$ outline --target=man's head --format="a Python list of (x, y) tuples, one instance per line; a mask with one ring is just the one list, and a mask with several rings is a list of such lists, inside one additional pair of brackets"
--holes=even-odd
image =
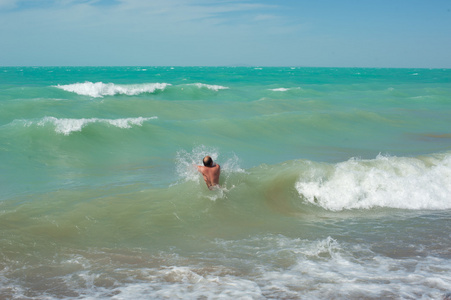
[(213, 161), (211, 157), (209, 156), (205, 156), (203, 160), (203, 162), (204, 166), (209, 167), (211, 167), (213, 165)]

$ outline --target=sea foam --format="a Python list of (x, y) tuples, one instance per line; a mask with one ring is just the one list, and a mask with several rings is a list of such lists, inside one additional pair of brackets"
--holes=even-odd
[(111, 83), (94, 82), (86, 82), (82, 83), (77, 83), (66, 85), (60, 85), (54, 86), (63, 90), (81, 95), (93, 97), (95, 98), (107, 96), (113, 96), (118, 94), (131, 95), (138, 95), (144, 93), (154, 93), (159, 90), (162, 91), (172, 84), (165, 83), (148, 83), (144, 84), (122, 85), (115, 84)]
[(313, 167), (303, 174), (295, 186), (300, 196), (308, 202), (322, 207), (328, 210), (337, 211), (348, 209), (365, 209), (380, 207), (417, 210), (424, 209), (436, 210), (451, 209), (451, 155), (442, 155), (420, 158), (390, 157), (379, 155), (376, 159), (370, 160), (352, 159), (338, 164), (325, 167)]

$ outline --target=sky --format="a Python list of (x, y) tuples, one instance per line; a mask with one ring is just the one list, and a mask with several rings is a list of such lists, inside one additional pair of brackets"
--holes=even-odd
[(317, 67), (438, 68), (451, 68), (451, 0), (213, 0), (0, 0), (0, 66), (294, 66)]

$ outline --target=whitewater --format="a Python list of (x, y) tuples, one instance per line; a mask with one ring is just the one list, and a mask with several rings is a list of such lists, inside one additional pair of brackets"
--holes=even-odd
[[(20, 67), (0, 68), (0, 299), (406, 299), (444, 299), (451, 296), (451, 71), (447, 69), (399, 69), (223, 67)], [(220, 187), (210, 191), (195, 167), (209, 154), (221, 167)]]

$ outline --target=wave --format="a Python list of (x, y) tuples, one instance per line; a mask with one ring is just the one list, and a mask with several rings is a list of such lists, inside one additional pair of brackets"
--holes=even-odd
[(218, 85), (212, 85), (200, 83), (195, 83), (193, 84), (189, 84), (189, 85), (198, 87), (199, 88), (205, 88), (210, 90), (217, 91), (227, 89), (229, 89), (229, 87), (222, 86)]
[(290, 88), (282, 88), (284, 87), (280, 88), (269, 89), (270, 91), (279, 92), (284, 92), (294, 90), (298, 90), (302, 89), (300, 87)]
[(87, 125), (95, 123), (99, 123), (111, 125), (115, 127), (127, 129), (133, 126), (141, 126), (144, 122), (159, 118), (155, 116), (153, 117), (122, 118), (116, 119), (88, 118), (75, 119), (71, 118), (64, 118), (48, 117), (48, 116), (36, 121), (24, 120), (16, 120), (11, 123), (15, 124), (19, 123), (26, 127), (35, 126), (43, 127), (44, 126), (51, 125), (55, 127), (55, 132), (66, 135), (76, 132), (80, 131)]
[[(170, 83), (149, 83), (139, 84), (123, 85), (111, 83), (95, 82), (97, 83), (89, 82), (85, 82), (83, 83), (77, 83), (65, 85), (61, 85), (53, 86), (65, 91), (75, 93), (79, 95), (88, 96), (95, 98), (101, 98), (105, 96), (124, 95), (132, 96), (147, 93), (155, 93), (159, 91), (163, 91), (172, 86)], [(202, 89), (206, 89), (214, 91), (229, 89), (229, 87), (218, 85), (213, 85), (201, 83), (186, 84), (185, 86), (193, 86)]]
[(336, 211), (351, 209), (390, 208), (414, 210), (442, 210), (451, 209), (451, 155), (448, 153), (416, 158), (400, 157), (392, 157), (380, 155), (374, 159), (370, 160), (353, 159), (333, 165), (323, 165), (313, 164), (303, 171), (295, 185), (296, 190), (301, 198), (309, 203), (319, 206), (327, 210)]
[(77, 83), (66, 85), (60, 85), (54, 86), (63, 90), (81, 95), (94, 97), (95, 98), (107, 96), (113, 96), (118, 94), (129, 95), (138, 95), (144, 93), (154, 93), (157, 91), (162, 91), (172, 84), (164, 83), (153, 83), (143, 84), (123, 85), (119, 85), (111, 83), (94, 82), (86, 82), (82, 83)]
[(300, 160), (289, 161), (276, 165), (262, 165), (244, 170), (240, 165), (240, 159), (234, 154), (224, 154), (214, 148), (199, 146), (189, 152), (182, 150), (176, 154), (176, 163), (177, 173), (182, 182), (194, 182), (203, 187), (203, 180), (193, 166), (200, 163), (205, 155), (209, 155), (221, 164), (221, 190), (210, 194), (209, 199), (241, 197), (251, 192), (256, 199), (264, 199), (266, 204), (276, 211), (292, 215), (309, 211), (312, 206), (329, 211), (340, 211), (358, 209), (366, 210), (377, 208), (416, 210), (451, 210), (451, 153), (437, 154), (420, 157), (399, 157), (379, 155), (374, 159), (367, 160), (354, 158), (334, 164)]

